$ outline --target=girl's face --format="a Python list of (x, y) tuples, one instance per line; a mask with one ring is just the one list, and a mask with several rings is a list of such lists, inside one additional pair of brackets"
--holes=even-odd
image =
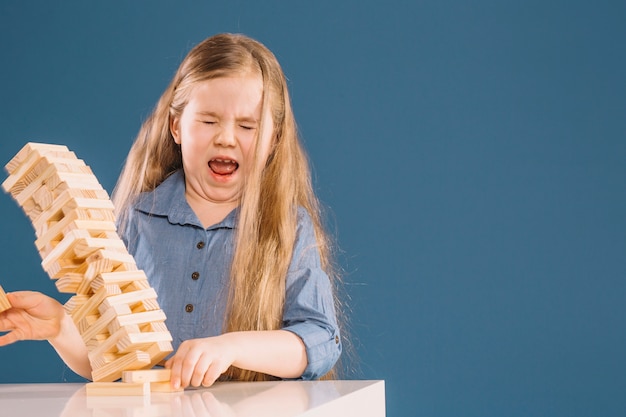
[(191, 91), (188, 103), (180, 116), (172, 118), (170, 126), (175, 142), (181, 146), (182, 158), (186, 181), (186, 196), (195, 202), (227, 203), (237, 205), (245, 178), (254, 163), (255, 138), (259, 137), (262, 163), (266, 161), (269, 150), (272, 125), (271, 118), (266, 115), (264, 132), (260, 132), (263, 86), (261, 76), (253, 73), (217, 78), (200, 82)]

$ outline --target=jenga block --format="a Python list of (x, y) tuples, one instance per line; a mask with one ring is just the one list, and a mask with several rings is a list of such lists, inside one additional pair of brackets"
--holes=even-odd
[(49, 189), (53, 190), (61, 183), (66, 182), (73, 188), (84, 188), (89, 189), (102, 188), (95, 177), (91, 172), (90, 168), (86, 166), (79, 166), (69, 169), (67, 165), (55, 164), (43, 164), (38, 166), (28, 175), (34, 178), (22, 178), (22, 181), (17, 182), (9, 191), (20, 206), (23, 206), (26, 201), (31, 198), (36, 191), (45, 184)]
[(90, 297), (86, 295), (74, 295), (66, 302), (64, 306), (65, 310), (68, 314), (71, 314), (74, 310), (82, 305), (88, 301)]
[[(96, 357), (90, 361), (92, 369), (97, 369), (102, 367), (118, 359), (121, 356), (115, 353), (106, 352)], [(87, 343), (88, 349), (94, 350), (100, 346), (107, 338), (100, 340), (101, 337), (105, 337), (103, 335), (99, 335)]]
[(55, 284), (59, 292), (64, 293), (78, 293), (78, 289), (83, 281), (83, 274), (79, 273), (69, 273), (65, 274), (55, 282)]
[(84, 259), (101, 249), (121, 251), (126, 251), (125, 244), (120, 240), (95, 238), (90, 238), (88, 232), (83, 230), (75, 230), (68, 232), (58, 244), (48, 253), (42, 252), (43, 259), (42, 264), (43, 269), (53, 278), (60, 278), (64, 273), (76, 271), (66, 269), (61, 271), (64, 264), (57, 261), (64, 259), (70, 259), (69, 266), (76, 265), (78, 266), (82, 264)]
[(99, 249), (104, 249), (116, 251), (123, 253), (128, 253), (124, 243), (121, 239), (103, 238), (90, 238), (79, 242), (73, 249), (74, 253), (77, 258), (85, 258), (91, 255)]
[[(44, 270), (47, 270), (49, 265), (61, 258), (66, 257), (78, 240), (90, 238), (89, 232), (83, 230), (75, 229), (64, 235), (62, 240), (49, 252), (44, 257), (42, 252), (43, 261), (42, 259), (42, 266)], [(53, 278), (60, 278), (60, 274), (59, 276)]]
[(101, 382), (114, 381), (121, 378), (122, 372), (125, 370), (133, 370), (144, 369), (150, 366), (151, 360), (148, 353), (140, 351), (133, 351), (122, 356), (118, 359), (100, 368), (93, 370), (92, 375), (93, 382)]
[(171, 375), (171, 369), (159, 368), (161, 369), (138, 370), (134, 371), (124, 371), (122, 374), (122, 381), (128, 383), (163, 382), (170, 381)]
[[(117, 295), (109, 296), (102, 302), (109, 306), (116, 304), (126, 304), (132, 309), (134, 305), (148, 299), (152, 299), (156, 300), (157, 296), (156, 291), (152, 288), (143, 290), (130, 292)], [(108, 288), (108, 285), (104, 286)]]
[(5, 165), (5, 169), (8, 174), (13, 175), (16, 169), (18, 169), (31, 154), (38, 151), (41, 154), (52, 152), (69, 152), (69, 149), (63, 145), (37, 143), (31, 142), (23, 146), (21, 150)]
[(133, 304), (132, 309), (133, 313), (137, 313), (147, 311), (159, 310), (161, 308), (160, 307), (156, 299), (145, 299), (134, 305)]
[(0, 285), (0, 312), (2, 312), (11, 308), (11, 305), (3, 288)]
[(102, 285), (111, 284), (119, 285), (123, 289), (130, 284), (137, 281), (147, 282), (147, 277), (143, 270), (138, 270), (134, 271), (105, 272), (104, 272), (95, 277), (91, 284), (92, 290), (97, 291)]
[(115, 318), (116, 314), (115, 309), (109, 309), (103, 314), (99, 316), (97, 320), (90, 325), (83, 329), (84, 325), (84, 321), (89, 318), (89, 316), (82, 320), (79, 324), (79, 330), (83, 339), (86, 343), (100, 333), (106, 330), (109, 323)]
[(76, 158), (74, 152), (50, 152), (35, 150), (19, 165), (3, 183), (4, 190), (12, 193), (14, 189), (20, 187), (18, 184), (22, 183), (22, 189), (40, 175), (50, 165), (58, 164), (57, 170), (68, 170), (63, 168), (67, 163), (85, 166), (84, 162)]
[(128, 326), (120, 328), (114, 332), (110, 332), (109, 337), (104, 340), (88, 353), (89, 359), (92, 364), (92, 368), (95, 360), (102, 355), (108, 353), (116, 353), (117, 351), (116, 346), (117, 342), (131, 333), (139, 333), (140, 331), (139, 326)]
[(119, 353), (126, 353), (139, 350), (143, 351), (149, 348), (154, 343), (163, 341), (170, 342), (173, 340), (169, 330), (165, 332), (147, 332), (131, 333), (119, 340), (116, 346)]
[(46, 186), (41, 186), (38, 190), (34, 192), (30, 200), (35, 205), (43, 212), (49, 209), (55, 201), (55, 193)]
[(156, 332), (167, 331), (167, 328), (164, 322), (160, 322), (154, 321), (152, 322), (151, 322), (141, 326), (141, 330), (144, 331), (151, 331)]
[(124, 252), (111, 250), (99, 249), (84, 260), (87, 266), (85, 273), (85, 278), (90, 282), (100, 274), (114, 271), (124, 264), (132, 264), (135, 270), (134, 259), (130, 254)]
[(170, 354), (174, 350), (170, 341), (158, 341), (150, 346), (146, 351), (149, 355), (151, 359), (150, 366), (146, 368), (151, 368), (158, 364)]
[(118, 315), (114, 320), (116, 327), (122, 327), (130, 325), (140, 325), (153, 322), (163, 322), (167, 319), (165, 313), (161, 310), (152, 310), (154, 311), (149, 311), (124, 315)]
[(41, 251), (50, 241), (60, 241), (65, 233), (77, 229), (90, 232), (90, 235), (107, 231), (115, 231), (116, 227), (113, 220), (99, 221), (79, 219), (79, 212), (75, 211), (69, 213), (59, 221), (48, 225), (47, 229), (35, 242), (36, 247)]
[(135, 383), (113, 382), (92, 382), (86, 384), (86, 394), (89, 396), (145, 396), (150, 394), (150, 383)]
[(118, 316), (131, 314), (131, 311), (129, 307), (125, 305), (116, 305), (106, 309), (101, 304), (98, 308), (99, 313), (97, 321), (91, 322), (87, 322), (87, 326), (84, 330), (83, 327), (84, 323), (90, 316), (85, 317), (79, 324), (79, 329), (85, 343), (87, 343), (99, 334), (103, 333), (109, 334), (107, 327), (110, 323), (113, 320)]
[(91, 314), (86, 316), (81, 320), (77, 323), (77, 327), (80, 333), (82, 334), (95, 323), (97, 322), (101, 315), (97, 314)]
[(170, 383), (171, 373), (170, 369), (159, 368), (155, 369), (132, 371), (124, 371), (122, 375), (122, 382), (127, 383), (150, 383), (150, 392), (181, 392), (185, 390), (183, 388), (173, 389)]
[(121, 290), (119, 286), (113, 285), (107, 285), (102, 287), (99, 291), (93, 294), (87, 302), (82, 305), (77, 309), (73, 311), (71, 315), (75, 323), (78, 324), (82, 319), (88, 315), (92, 314), (97, 311), (99, 306), (105, 298), (110, 297), (116, 294), (121, 294)]
[[(46, 208), (44, 212), (37, 218), (32, 221), (33, 225), (37, 231), (44, 222), (59, 221), (68, 211), (79, 208), (88, 209), (101, 209), (113, 211), (114, 207), (112, 203), (109, 199), (94, 199), (75, 196), (71, 189), (67, 189), (56, 198), (51, 206)], [(46, 195), (46, 193), (52, 194), (46, 187), (41, 187), (33, 196), (33, 200), (40, 195)]]

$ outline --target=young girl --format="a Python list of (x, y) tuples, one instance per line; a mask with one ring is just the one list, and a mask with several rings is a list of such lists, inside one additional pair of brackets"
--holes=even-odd
[[(172, 370), (172, 386), (209, 386), (220, 377), (239, 380), (261, 380), (273, 378), (316, 379), (330, 372), (343, 349), (336, 319), (328, 238), (322, 227), (318, 202), (313, 192), (306, 156), (299, 142), (284, 75), (274, 55), (260, 43), (242, 35), (221, 34), (204, 40), (189, 52), (134, 142), (112, 198), (118, 213), (119, 232), (138, 265), (146, 273), (168, 318), (166, 323), (174, 339), (174, 353), (163, 365)], [(0, 315), (0, 331), (12, 331), (0, 337), (0, 346), (22, 339), (48, 339), (72, 370), (89, 379), (91, 372), (86, 349), (73, 322), (58, 302), (39, 293), (17, 292), (8, 295), (13, 308)]]

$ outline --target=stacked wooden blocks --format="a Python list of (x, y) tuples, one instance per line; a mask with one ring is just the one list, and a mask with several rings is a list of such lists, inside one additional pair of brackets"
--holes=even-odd
[[(35, 244), (42, 258), (42, 267), (55, 282), (59, 291), (74, 294), (65, 305), (66, 310), (72, 317), (88, 349), (94, 383), (88, 385), (95, 396), (107, 391), (105, 383), (121, 379), (125, 371), (150, 369), (172, 352), (171, 336), (165, 325), (165, 315), (158, 305), (156, 292), (150, 286), (144, 272), (139, 270), (116, 231), (114, 207), (107, 193), (101, 186), (89, 167), (64, 145), (27, 143), (5, 167), (9, 175), (2, 185), (4, 190), (10, 193), (31, 220), (37, 237)], [(132, 375), (113, 387), (118, 395), (137, 381), (130, 382)], [(165, 374), (158, 373), (162, 383)]]

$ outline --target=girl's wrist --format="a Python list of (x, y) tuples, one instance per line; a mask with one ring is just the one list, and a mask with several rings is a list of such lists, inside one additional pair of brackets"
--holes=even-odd
[(69, 340), (68, 336), (76, 327), (71, 316), (66, 313), (65, 312), (59, 321), (59, 325), (56, 334), (51, 336), (47, 339), (50, 344), (54, 346), (61, 344), (65, 341)]

